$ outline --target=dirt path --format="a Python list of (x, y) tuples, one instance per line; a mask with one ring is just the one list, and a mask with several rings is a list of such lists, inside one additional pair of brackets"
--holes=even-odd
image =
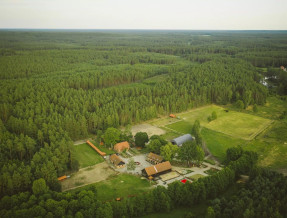
[(142, 123), (144, 124), (140, 124), (138, 125), (132, 126), (131, 131), (134, 136), (137, 132), (146, 132), (150, 138), (153, 135), (161, 135), (166, 133), (166, 131), (162, 129), (147, 123)]
[(105, 162), (101, 163), (93, 166), (80, 169), (79, 171), (74, 174), (69, 178), (61, 182), (62, 187), (62, 191), (65, 191), (81, 187), (90, 184), (105, 180), (110, 176), (116, 174), (116, 172)]
[(85, 139), (74, 141), (74, 145), (78, 145), (81, 144), (86, 143), (87, 140), (92, 140), (92, 138), (89, 138)]

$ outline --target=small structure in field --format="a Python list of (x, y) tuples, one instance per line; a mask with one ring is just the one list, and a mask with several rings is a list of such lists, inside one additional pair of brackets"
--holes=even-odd
[(168, 161), (152, 166), (148, 167), (142, 170), (142, 174), (147, 177), (149, 178), (152, 177), (160, 175), (164, 173), (169, 172), (171, 171), (172, 167), (169, 161)]
[(68, 178), (65, 174), (64, 176), (58, 177), (58, 181), (62, 181)]
[(188, 141), (193, 141), (194, 139), (190, 134), (187, 134), (183, 135), (172, 140), (171, 141), (171, 142), (173, 145), (182, 146), (182, 144)]
[(176, 115), (172, 114), (170, 114), (169, 117), (174, 118), (176, 118)]
[(124, 151), (125, 150), (129, 150), (130, 146), (128, 142), (126, 141), (122, 142), (121, 142), (114, 145), (114, 150), (118, 153), (120, 153)]
[(119, 168), (123, 168), (125, 166), (125, 162), (118, 156), (116, 154), (112, 154), (111, 156), (110, 154), (110, 161), (113, 165), (114, 164), (115, 167)]
[(154, 164), (158, 164), (162, 162), (163, 160), (164, 159), (160, 156), (151, 152), (150, 152), (147, 157), (146, 160), (151, 163)]

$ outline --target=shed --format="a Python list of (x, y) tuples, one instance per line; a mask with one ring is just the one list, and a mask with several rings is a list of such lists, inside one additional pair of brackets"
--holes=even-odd
[(125, 149), (128, 150), (129, 150), (130, 146), (128, 142), (126, 141), (122, 142), (121, 142), (114, 145), (114, 150), (119, 153), (123, 152)]
[(148, 155), (146, 160), (151, 163), (154, 164), (158, 164), (162, 162), (163, 160), (164, 159), (160, 156), (151, 152), (148, 154)]
[(142, 170), (142, 173), (146, 176), (148, 177), (158, 175), (171, 171), (172, 166), (171, 165), (169, 161), (165, 161), (167, 162), (160, 163), (156, 165), (148, 167)]
[(65, 174), (64, 176), (58, 177), (58, 181), (62, 181), (68, 178)]
[(195, 139), (189, 134), (184, 134), (186, 135), (183, 135), (172, 140), (171, 139), (171, 143), (175, 145), (182, 146), (182, 144), (188, 141), (191, 141)]
[(125, 166), (125, 162), (119, 157), (115, 154), (111, 154), (113, 155), (110, 155), (110, 162), (114, 164), (117, 168), (121, 168)]

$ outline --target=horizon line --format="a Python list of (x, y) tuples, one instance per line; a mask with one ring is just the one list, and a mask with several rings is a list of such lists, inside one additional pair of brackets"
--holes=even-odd
[(0, 30), (118, 30), (125, 30), (132, 31), (130, 30), (139, 31), (145, 31), (143, 30), (150, 31), (287, 31), (287, 29), (159, 29), (155, 29), (141, 28), (137, 29), (119, 28), (76, 28), (1, 28), (0, 26)]

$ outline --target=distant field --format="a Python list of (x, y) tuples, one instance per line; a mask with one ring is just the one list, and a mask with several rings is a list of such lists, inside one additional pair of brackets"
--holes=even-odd
[(95, 150), (91, 148), (88, 144), (84, 143), (85, 144), (75, 145), (74, 148), (75, 153), (74, 151), (75, 158), (79, 161), (80, 167), (81, 168), (87, 167), (90, 166), (103, 162), (104, 160)]
[[(271, 120), (249, 114), (233, 111), (225, 112), (224, 108), (214, 105), (204, 107), (200, 108), (190, 111), (186, 113), (178, 114), (183, 121), (181, 121), (167, 125), (165, 127), (170, 128), (180, 132), (186, 133), (190, 132), (193, 124), (196, 119), (200, 120), (201, 126), (205, 127), (209, 129), (229, 135), (233, 137), (240, 138), (247, 140), (251, 140), (259, 133), (267, 127), (271, 122)], [(209, 123), (207, 119), (213, 111), (216, 111), (218, 118), (210, 122)]]

